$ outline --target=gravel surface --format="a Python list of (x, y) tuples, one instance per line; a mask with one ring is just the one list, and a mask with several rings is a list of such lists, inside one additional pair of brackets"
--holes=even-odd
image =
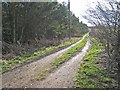
[(33, 88), (72, 88), (74, 86), (74, 82), (76, 79), (76, 77), (79, 65), (83, 62), (81, 61), (86, 54), (88, 49), (90, 45), (90, 41), (88, 40), (86, 44), (82, 50), (82, 51), (78, 53), (80, 54), (78, 54), (67, 62), (65, 63), (53, 73), (50, 74), (45, 80), (41, 81), (39, 81), (35, 83), (32, 85), (30, 86)]
[[(30, 85), (32, 86), (32, 84), (31, 84), (38, 74), (46, 67), (56, 58), (61, 55), (69, 49), (74, 46), (81, 42), (81, 40), (79, 40), (79, 41), (74, 44), (73, 44), (70, 46), (64, 49), (52, 54), (45, 57), (37, 61), (30, 63), (26, 65), (24, 65), (15, 69), (11, 71), (9, 71), (7, 72), (2, 75), (2, 87), (5, 88), (5, 87), (8, 88), (21, 88), (26, 87)], [(83, 36), (82, 40), (84, 38)], [(68, 68), (68, 65), (67, 66)]]

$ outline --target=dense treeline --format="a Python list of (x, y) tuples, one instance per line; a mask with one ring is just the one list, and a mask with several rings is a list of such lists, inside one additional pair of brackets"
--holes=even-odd
[[(34, 48), (38, 46), (40, 46), (38, 47), (53, 45), (53, 44), (57, 45), (62, 39), (70, 37), (69, 36), (73, 37), (75, 36), (79, 36), (87, 32), (87, 25), (82, 23), (83, 22), (79, 22), (79, 18), (78, 18), (71, 12), (70, 11), (71, 23), (69, 23), (69, 10), (66, 3), (61, 4), (57, 2), (3, 2), (2, 5), (2, 25), (3, 32), (2, 30), (3, 38), (2, 36), (3, 44), (3, 54), (9, 53), (11, 52), (16, 53), (19, 50), (16, 48), (12, 48), (13, 45), (15, 45), (15, 47), (20, 47), (25, 48), (25, 46), (29, 48), (31, 44)], [(69, 24), (71, 24), (70, 30), (69, 28)], [(18, 50), (16, 52), (13, 52), (16, 50), (14, 49)]]

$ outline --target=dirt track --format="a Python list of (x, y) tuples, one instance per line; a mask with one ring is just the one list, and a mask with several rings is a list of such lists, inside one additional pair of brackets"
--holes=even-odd
[[(61, 55), (69, 49), (74, 46), (81, 42), (81, 40), (72, 45), (62, 50), (47, 56), (39, 60), (23, 66), (11, 71), (7, 72), (2, 75), (2, 87), (5, 88), (5, 87), (10, 88), (16, 88), (29, 87), (33, 86), (32, 81), (35, 80), (35, 79), (40, 72), (46, 67), (56, 58)], [(68, 64), (67, 68), (69, 66)], [(39, 88), (39, 85), (38, 86)]]
[(90, 41), (88, 40), (85, 46), (79, 54), (78, 54), (67, 62), (62, 65), (61, 67), (56, 70), (56, 72), (52, 73), (44, 80), (40, 82), (37, 82), (30, 86), (33, 88), (72, 88), (74, 86), (74, 82), (76, 78), (77, 73), (79, 65), (83, 62), (81, 61), (83, 57), (84, 57), (87, 52), (88, 49), (90, 45)]

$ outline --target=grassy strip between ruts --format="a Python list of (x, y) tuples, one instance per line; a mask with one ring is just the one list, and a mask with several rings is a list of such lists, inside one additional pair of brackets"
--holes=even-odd
[(52, 62), (52, 67), (56, 68), (61, 64), (68, 60), (72, 57), (85, 46), (86, 43), (88, 38), (88, 35), (86, 35), (80, 43), (75, 46), (71, 48), (61, 56), (60, 56), (53, 61), (55, 62)]
[(4, 72), (4, 71), (8, 70), (13, 67), (14, 67), (19, 64), (26, 63), (24, 62), (29, 62), (31, 60), (35, 58), (41, 57), (49, 54), (57, 50), (57, 49), (61, 49), (60, 48), (68, 46), (78, 41), (79, 40), (81, 39), (79, 38), (72, 38), (72, 39), (65, 42), (57, 46), (52, 46), (39, 51), (32, 53), (26, 53), (25, 55), (16, 57), (16, 58), (9, 60), (2, 60), (2, 64), (0, 64), (1, 70), (0, 71)]
[(90, 49), (89, 48), (88, 54), (84, 57), (83, 61), (84, 59), (84, 63), (81, 65), (80, 66), (78, 72), (77, 80), (75, 82), (75, 87), (78, 88), (109, 88), (109, 82), (110, 84), (112, 79), (103, 72), (102, 70), (96, 63), (99, 59), (98, 54), (102, 52), (103, 51), (103, 47), (101, 43), (97, 42), (98, 41), (93, 38), (91, 38), (92, 43), (93, 42)]
[(43, 70), (36, 75), (36, 79), (39, 80), (40, 80), (44, 79), (47, 75), (55, 70), (55, 69), (66, 61), (70, 59), (72, 57), (84, 47), (87, 41), (88, 37), (88, 35), (84, 36), (84, 37), (81, 42), (76, 45), (75, 46), (71, 48), (62, 55), (58, 57), (52, 62), (51, 61), (50, 65), (47, 66), (43, 69), (45, 70)]

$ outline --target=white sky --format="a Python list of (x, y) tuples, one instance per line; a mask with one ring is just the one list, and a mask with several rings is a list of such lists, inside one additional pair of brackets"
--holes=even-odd
[[(81, 16), (85, 15), (85, 11), (90, 7), (94, 7), (95, 6), (95, 2), (100, 1), (100, 2), (104, 2), (106, 0), (70, 0), (70, 8), (73, 13), (78, 17), (79, 17), (79, 20), (84, 22), (85, 23), (89, 26), (91, 26), (91, 24), (87, 23), (87, 20), (86, 20)], [(64, 1), (67, 3), (69, 1), (67, 0), (56, 0), (61, 3)], [(119, 1), (120, 1), (120, 0), (117, 0)]]

